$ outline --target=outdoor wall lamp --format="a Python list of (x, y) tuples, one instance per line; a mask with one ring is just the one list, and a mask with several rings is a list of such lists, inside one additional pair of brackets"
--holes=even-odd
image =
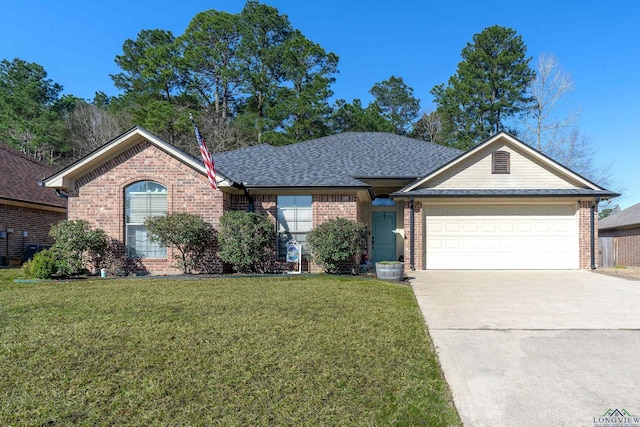
[(28, 233), (29, 235), (28, 231), (24, 230), (23, 232), (22, 230), (22, 237), (24, 238), (28, 237)]

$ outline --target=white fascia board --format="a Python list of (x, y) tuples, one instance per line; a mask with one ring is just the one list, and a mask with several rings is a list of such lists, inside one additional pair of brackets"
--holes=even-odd
[[(203, 163), (195, 160), (190, 156), (186, 155), (161, 139), (141, 128), (136, 127), (120, 136), (73, 164), (55, 174), (50, 177), (46, 178), (43, 182), (46, 187), (70, 190), (75, 188), (75, 178), (84, 175), (87, 171), (85, 170), (98, 166), (106, 161), (104, 158), (110, 158), (114, 156), (114, 153), (118, 154), (143, 139), (147, 140), (162, 150), (170, 154), (182, 162), (206, 175), (206, 170)], [(223, 187), (232, 185), (234, 183), (223, 175), (217, 173), (217, 179), (219, 186)]]

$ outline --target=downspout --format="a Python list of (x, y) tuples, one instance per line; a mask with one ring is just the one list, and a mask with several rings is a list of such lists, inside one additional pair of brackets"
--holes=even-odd
[(245, 186), (244, 190), (244, 194), (248, 201), (247, 213), (248, 212), (254, 212), (254, 201), (252, 197), (249, 193), (248, 189)]
[[(69, 197), (68, 194), (64, 194), (60, 189), (55, 189), (55, 192), (58, 197), (68, 200)], [(68, 218), (69, 211), (68, 213), (68, 201), (67, 203), (67, 207), (65, 210), (65, 219), (66, 221), (70, 220)], [(40, 183), (37, 184), (40, 185)]]
[(592, 271), (596, 269), (595, 250), (595, 211), (600, 201), (600, 197), (596, 195), (595, 201), (596, 202), (592, 204), (590, 214), (590, 247), (591, 267)]
[(410, 270), (415, 270), (414, 255), (414, 218), (415, 214), (414, 211), (414, 199), (412, 196), (409, 203), (410, 211), (410, 266), (409, 264)]
[(57, 189), (55, 189), (55, 192), (57, 196), (61, 198), (68, 199), (69, 197), (68, 195), (61, 192), (61, 190)]

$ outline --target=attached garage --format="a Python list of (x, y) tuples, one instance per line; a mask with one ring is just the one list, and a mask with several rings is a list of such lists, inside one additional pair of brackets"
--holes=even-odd
[(577, 203), (557, 205), (472, 205), (424, 206), (425, 220), (425, 260), (427, 269), (579, 269), (578, 208)]

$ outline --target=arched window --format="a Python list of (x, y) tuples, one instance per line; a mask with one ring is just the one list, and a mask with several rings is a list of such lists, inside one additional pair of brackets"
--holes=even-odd
[(125, 243), (128, 256), (132, 257), (151, 258), (166, 258), (166, 247), (162, 247), (148, 239), (147, 231), (144, 225), (145, 218), (156, 216), (166, 215), (167, 211), (167, 188), (160, 184), (152, 181), (140, 181), (125, 187)]

